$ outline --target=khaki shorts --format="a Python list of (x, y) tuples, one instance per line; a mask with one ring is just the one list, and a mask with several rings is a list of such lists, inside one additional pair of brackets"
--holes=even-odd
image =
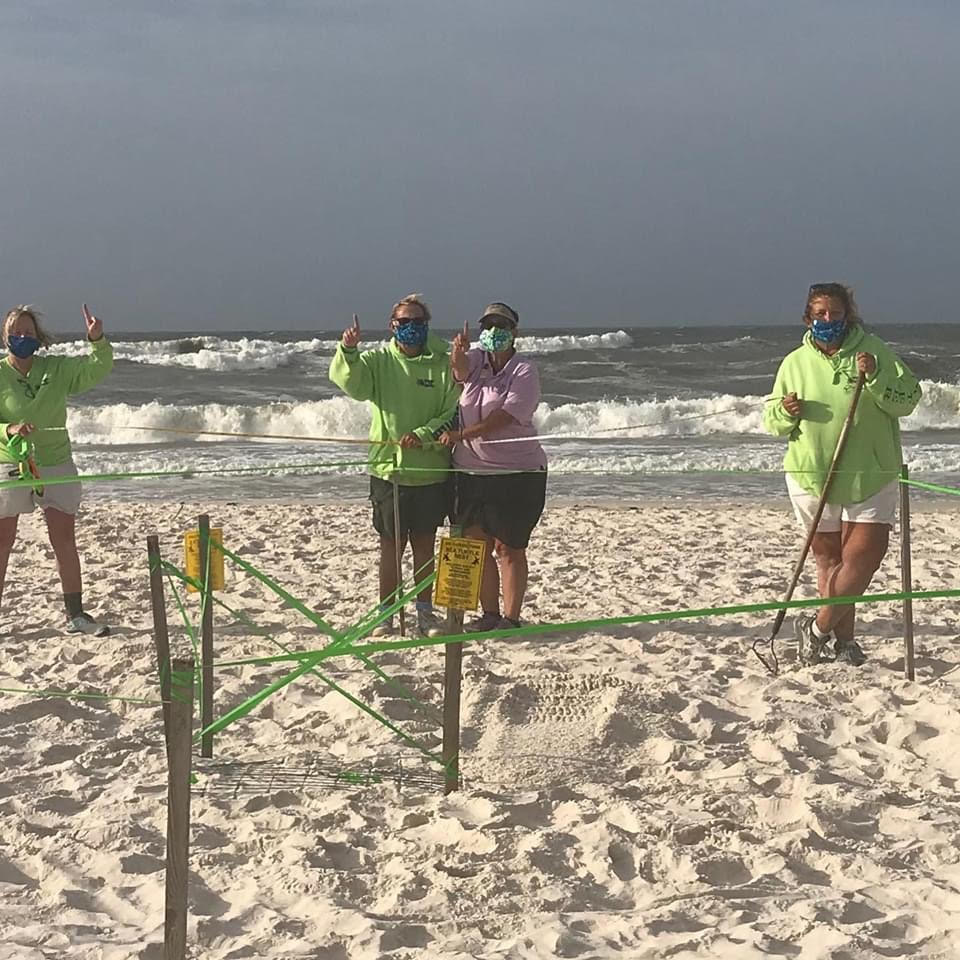
[[(862, 502), (849, 504), (826, 504), (817, 530), (821, 533), (840, 532), (843, 522), (885, 524), (892, 527), (895, 523), (899, 498), (899, 480), (893, 480), (872, 496)], [(797, 521), (807, 531), (819, 505), (819, 498), (807, 492), (788, 474), (785, 480)]]
[[(81, 482), (46, 484), (41, 496), (30, 486), (7, 488), (0, 488), (0, 517), (7, 517), (33, 512), (38, 506), (42, 509), (52, 508), (67, 514), (75, 515), (81, 502)], [(78, 470), (71, 460), (59, 465), (39, 468), (41, 481), (46, 478), (77, 476)], [(0, 481), (19, 479), (19, 471), (16, 464), (1, 464), (0, 469)]]

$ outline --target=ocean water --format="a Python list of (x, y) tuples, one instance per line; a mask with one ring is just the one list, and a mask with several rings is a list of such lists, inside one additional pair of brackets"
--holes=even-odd
[[(332, 331), (307, 337), (302, 333), (115, 336), (116, 369), (99, 388), (72, 401), (68, 421), (77, 463), (83, 473), (195, 471), (193, 477), (103, 481), (89, 484), (87, 496), (112, 499), (315, 499), (366, 498), (366, 484), (361, 466), (324, 469), (318, 465), (363, 459), (366, 447), (342, 443), (201, 436), (189, 431), (217, 431), (291, 437), (365, 438), (371, 416), (366, 406), (343, 397), (326, 377), (338, 334)], [(538, 364), (544, 396), (535, 418), (550, 459), (550, 495), (581, 499), (660, 498), (732, 499), (782, 496), (783, 441), (765, 435), (761, 414), (780, 360), (800, 341), (799, 327), (742, 328), (703, 327), (525, 331), (518, 347)], [(913, 475), (934, 481), (960, 483), (960, 324), (917, 324), (894, 331), (875, 328), (923, 380), (924, 398), (916, 412), (903, 422), (905, 454)], [(75, 356), (87, 349), (82, 341), (63, 341), (53, 352)]]

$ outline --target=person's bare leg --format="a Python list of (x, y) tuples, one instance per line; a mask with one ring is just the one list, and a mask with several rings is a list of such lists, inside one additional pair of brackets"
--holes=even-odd
[[(842, 562), (842, 547), (841, 530), (833, 532), (819, 533), (815, 534), (811, 546), (816, 563), (817, 571), (818, 591), (820, 598), (829, 596), (829, 587), (830, 577), (835, 569)], [(851, 607), (833, 608), (820, 608), (816, 617), (817, 627), (825, 634), (830, 631), (827, 619), (823, 615), (824, 610), (835, 610), (834, 621), (838, 622), (843, 619), (840, 613), (845, 612), (853, 613)]]
[[(834, 567), (828, 578), (826, 596), (856, 596), (865, 592), (882, 561), (888, 548), (890, 527), (886, 524), (872, 523), (845, 523), (842, 532), (842, 556), (840, 564)], [(853, 640), (855, 609), (851, 607), (823, 607), (818, 614), (818, 624), (829, 624), (840, 642)], [(837, 614), (838, 609), (847, 613)]]
[(0, 599), (2, 597), (9, 557), (15, 542), (19, 515), (0, 518)]
[(504, 616), (511, 620), (519, 620), (522, 605), (528, 581), (528, 567), (525, 549), (512, 547), (498, 540), (494, 544), (501, 568), (500, 573), (503, 588)]
[[(430, 576), (434, 570), (434, 565), (436, 529), (429, 533), (412, 534), (410, 539), (414, 564), (414, 575), (415, 583), (419, 583), (425, 578)], [(419, 602), (430, 602), (433, 588), (428, 584), (417, 596)]]
[[(391, 602), (397, 599), (395, 595), (398, 585), (395, 540), (381, 536), (379, 543), (380, 548), (379, 565), (379, 577), (380, 599), (381, 603)], [(406, 545), (405, 537), (401, 545), (401, 557)]]
[(479, 526), (472, 526), (465, 531), (464, 536), (469, 539), (482, 540), (487, 544), (481, 583), (480, 598), (483, 613), (500, 614), (500, 577), (495, 552), (494, 539)]
[(50, 543), (54, 551), (64, 595), (82, 593), (81, 567), (76, 544), (75, 517), (51, 507), (44, 510)]

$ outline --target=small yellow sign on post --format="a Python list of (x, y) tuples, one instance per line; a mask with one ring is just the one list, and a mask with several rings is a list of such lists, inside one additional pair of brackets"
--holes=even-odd
[(486, 541), (462, 538), (441, 538), (434, 599), (436, 605), (459, 610), (475, 610), (478, 605), (486, 547)]
[[(216, 549), (213, 544), (222, 544), (222, 528), (210, 528), (210, 584), (212, 590), (223, 590), (225, 586), (225, 573), (224, 556), (221, 550)], [(188, 577), (202, 581), (203, 577), (203, 572), (200, 559), (200, 535), (198, 530), (189, 530), (184, 535), (184, 556), (185, 570)], [(187, 588), (188, 592), (198, 592), (197, 588), (188, 583)]]

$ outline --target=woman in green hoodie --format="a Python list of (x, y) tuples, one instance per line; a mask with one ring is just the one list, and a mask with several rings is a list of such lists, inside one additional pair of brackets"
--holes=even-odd
[[(110, 628), (96, 623), (83, 609), (81, 569), (76, 545), (75, 516), (81, 500), (80, 481), (43, 484), (44, 480), (77, 476), (66, 426), (66, 397), (87, 391), (105, 378), (113, 365), (113, 350), (104, 336), (101, 321), (82, 306), (90, 352), (83, 358), (36, 356), (36, 351), (52, 343), (35, 309), (19, 305), (6, 315), (2, 329), (2, 341), (9, 353), (0, 364), (0, 461), (3, 480), (17, 482), (17, 486), (0, 486), (0, 594), (3, 587), (10, 553), (15, 541), (19, 515), (32, 512), (38, 505), (43, 509), (60, 576), (67, 616), (67, 632), (106, 636)], [(22, 483), (26, 478), (36, 482), (29, 485)]]
[[(765, 411), (765, 425), (772, 434), (789, 438), (785, 464), (786, 482), (797, 519), (807, 530), (812, 522), (859, 375), (865, 374), (865, 385), (813, 544), (820, 597), (862, 595), (885, 554), (898, 503), (898, 478), (902, 462), (899, 419), (912, 413), (922, 396), (918, 380), (883, 340), (863, 330), (852, 291), (842, 284), (830, 283), (810, 286), (803, 318), (806, 329), (801, 346), (784, 358), (776, 377), (771, 401)], [(822, 607), (815, 615), (799, 617), (795, 624), (801, 661), (809, 664), (834, 658), (860, 666), (866, 657), (854, 637), (855, 607), (848, 605)], [(832, 635), (834, 642), (832, 652), (827, 648)]]
[[(369, 401), (373, 414), (370, 430), (370, 497), (373, 504), (373, 524), (380, 538), (379, 579), (381, 606), (388, 606), (397, 590), (396, 539), (400, 539), (401, 551), (409, 540), (418, 580), (432, 573), (437, 528), (447, 520), (450, 452), (434, 439), (455, 420), (461, 387), (452, 379), (447, 342), (429, 332), (430, 312), (425, 300), (413, 293), (394, 304), (388, 325), (393, 337), (385, 347), (359, 352), (360, 329), (357, 316), (344, 332), (330, 366), (330, 379), (354, 400)], [(442, 633), (442, 625), (433, 612), (429, 587), (420, 593), (417, 603), (418, 629), (423, 636)], [(393, 516), (393, 484), (398, 485), (399, 519)], [(392, 619), (373, 632), (376, 636), (392, 632)]]

